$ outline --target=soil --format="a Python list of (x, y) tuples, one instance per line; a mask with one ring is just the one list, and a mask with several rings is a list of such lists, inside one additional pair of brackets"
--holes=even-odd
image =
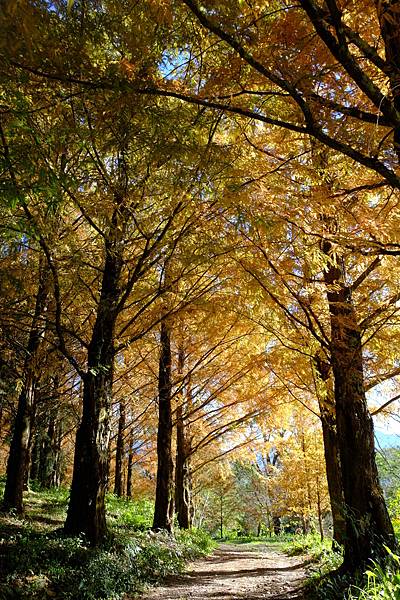
[(297, 600), (303, 600), (302, 586), (305, 578), (305, 568), (308, 562), (306, 557), (289, 557), (280, 552), (273, 545), (227, 544), (221, 544), (212, 556), (189, 565), (185, 575), (172, 577), (164, 581), (161, 587), (151, 588), (142, 600)]

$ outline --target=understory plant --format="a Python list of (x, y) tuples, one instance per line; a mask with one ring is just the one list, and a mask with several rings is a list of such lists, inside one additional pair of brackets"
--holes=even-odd
[(348, 600), (400, 600), (400, 556), (394, 553), (387, 547), (388, 556), (387, 560), (382, 564), (374, 561), (370, 569), (365, 572), (366, 581), (364, 585), (359, 587), (355, 585), (351, 587), (347, 596)]
[(187, 561), (205, 554), (210, 548), (211, 544), (202, 532), (178, 532), (176, 537), (165, 532), (138, 532), (128, 535), (118, 535), (104, 548), (90, 548), (83, 538), (70, 538), (60, 537), (53, 534), (45, 534), (24, 528), (22, 531), (3, 539), (0, 550), (2, 567), (0, 590), (0, 598), (5, 600), (12, 599), (40, 600), (49, 597), (65, 600), (116, 600), (123, 598), (124, 594), (139, 592), (147, 584), (156, 582), (168, 575), (181, 572)]
[(400, 600), (400, 557), (387, 548), (388, 556), (383, 562), (371, 561), (370, 567), (364, 573), (348, 574), (342, 575), (333, 562), (327, 562), (324, 566), (317, 562), (317, 569), (311, 568), (307, 587), (308, 593), (306, 597), (310, 600), (340, 600)]
[(128, 593), (132, 595), (142, 590), (148, 584), (155, 583), (168, 575), (180, 572), (187, 561), (209, 553), (214, 544), (209, 536), (201, 530), (184, 531), (176, 530), (174, 535), (164, 532), (155, 533), (149, 530), (153, 505), (149, 500), (127, 500), (109, 496), (107, 500), (110, 534), (108, 542), (101, 548), (90, 547), (84, 537), (66, 537), (61, 533), (67, 499), (67, 490), (32, 490), (26, 496), (27, 513), (25, 518), (9, 515), (0, 516), (0, 600), (43, 600), (49, 598), (56, 600), (120, 600)]

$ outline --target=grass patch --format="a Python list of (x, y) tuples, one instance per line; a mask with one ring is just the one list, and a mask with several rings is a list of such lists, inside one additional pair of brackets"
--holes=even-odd
[(304, 535), (294, 535), (290, 541), (284, 545), (283, 549), (286, 554), (290, 556), (294, 556), (306, 554), (314, 561), (318, 561), (320, 560), (332, 552), (332, 540), (328, 538), (321, 539), (319, 535), (315, 533), (311, 533)]
[(251, 543), (256, 544), (281, 544), (290, 542), (294, 538), (294, 534), (281, 534), (271, 536), (267, 535), (253, 536), (250, 535), (246, 536), (226, 536), (222, 538), (218, 538), (218, 541), (222, 542), (226, 542), (238, 544), (247, 544)]

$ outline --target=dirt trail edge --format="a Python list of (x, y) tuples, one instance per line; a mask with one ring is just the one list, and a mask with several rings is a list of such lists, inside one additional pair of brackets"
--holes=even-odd
[(189, 565), (185, 575), (172, 577), (166, 580), (161, 587), (153, 588), (143, 596), (143, 600), (303, 600), (302, 586), (304, 583), (307, 561), (305, 557), (289, 557), (275, 549), (270, 545), (265, 544), (255, 546), (245, 545), (224, 544), (219, 546), (212, 556)]

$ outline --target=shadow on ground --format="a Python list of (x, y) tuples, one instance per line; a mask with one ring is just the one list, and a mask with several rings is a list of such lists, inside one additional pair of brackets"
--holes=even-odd
[(183, 576), (168, 578), (161, 587), (153, 589), (145, 596), (144, 600), (298, 600), (303, 600), (304, 596), (302, 588), (305, 576), (305, 568), (309, 561), (301, 557), (288, 557), (282, 553), (267, 546), (257, 546), (257, 550), (231, 544), (220, 546), (213, 556), (198, 562)]

